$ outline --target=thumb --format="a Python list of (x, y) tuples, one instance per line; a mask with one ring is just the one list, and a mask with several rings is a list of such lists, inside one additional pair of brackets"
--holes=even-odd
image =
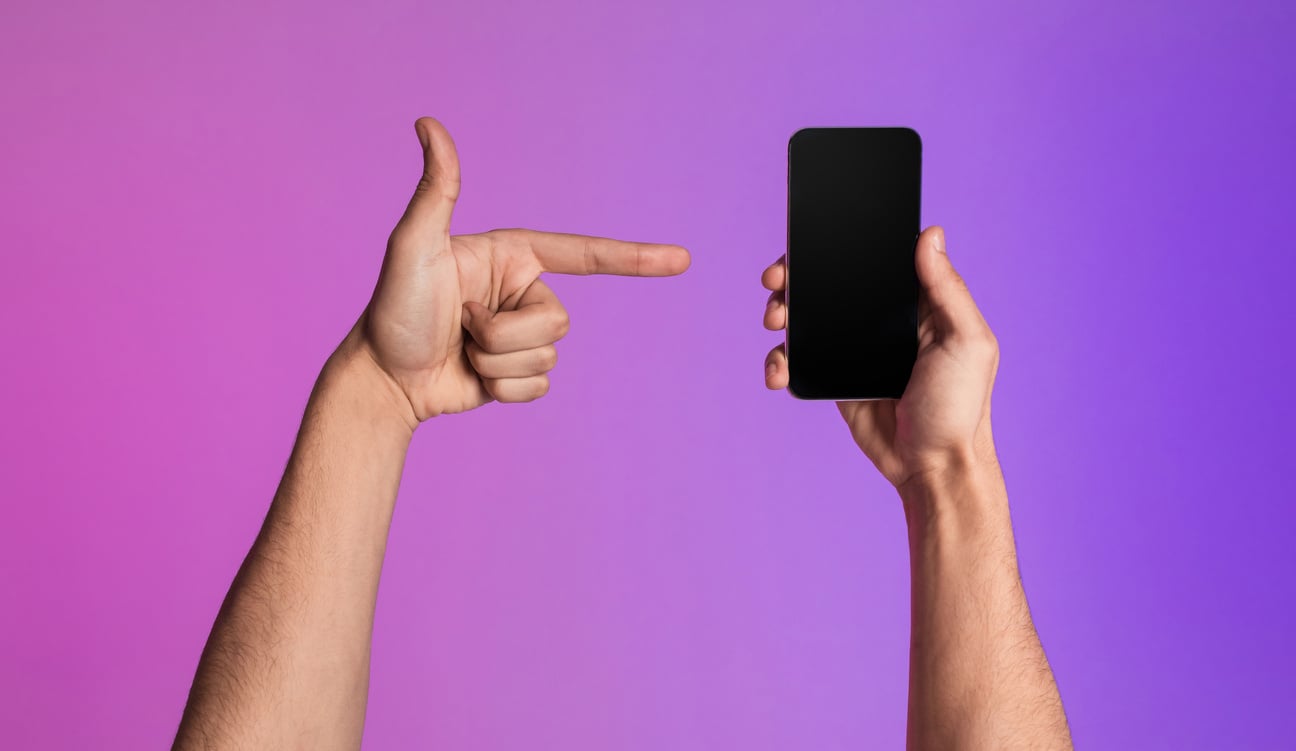
[(937, 314), (942, 326), (952, 332), (970, 332), (986, 325), (964, 281), (952, 265), (948, 256), (943, 228), (934, 226), (924, 231), (918, 239), (915, 255), (916, 270), (923, 290), (933, 311)]
[(424, 117), (416, 120), (415, 129), (423, 150), (423, 173), (398, 227), (418, 244), (432, 243), (448, 235), (452, 212), (460, 190), (460, 170), (455, 146), (446, 128), (434, 118)]
[(461, 325), (479, 344), (485, 341), (485, 330), (493, 317), (492, 311), (486, 306), (474, 301), (464, 301), (461, 310)]

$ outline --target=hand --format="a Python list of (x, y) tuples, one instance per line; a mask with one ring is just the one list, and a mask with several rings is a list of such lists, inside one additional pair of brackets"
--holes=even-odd
[[(858, 445), (892, 484), (901, 489), (915, 478), (970, 466), (997, 465), (991, 432), (990, 413), (991, 392), (1000, 357), (997, 342), (947, 255), (943, 230), (933, 226), (922, 233), (916, 245), (915, 264), (921, 287), (919, 306), (918, 356), (907, 388), (900, 399), (837, 403)], [(783, 297), (787, 277), (784, 257), (763, 271), (762, 284), (771, 291), (763, 322), (767, 329), (780, 330), (786, 327), (787, 312)], [(766, 357), (766, 386), (780, 390), (788, 385), (788, 363), (784, 345), (778, 345)], [(850, 332), (841, 332), (848, 345)]]
[(663, 276), (681, 274), (690, 264), (689, 252), (678, 246), (634, 243), (584, 236), (509, 229), (464, 236), (450, 236), (450, 218), (461, 187), (456, 149), (445, 127), (432, 118), (422, 118), (414, 124), (424, 152), (424, 171), (410, 204), (391, 235), (376, 289), (353, 334), (379, 368), (391, 378), (409, 403), (414, 421), (469, 410), (491, 401), (522, 402), (537, 399), (549, 390), (548, 372), (556, 363), (555, 343), (568, 332), (569, 316), (551, 289), (539, 278), (542, 272)]

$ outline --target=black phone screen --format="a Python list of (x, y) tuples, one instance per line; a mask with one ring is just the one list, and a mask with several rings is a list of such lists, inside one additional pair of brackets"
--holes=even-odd
[(914, 261), (915, 241), (920, 229), (921, 140), (916, 132), (907, 128), (807, 128), (794, 133), (789, 142), (788, 185), (787, 313), (786, 346), (790, 378), (789, 389), (797, 398), (838, 400), (900, 398), (907, 384), (917, 355), (917, 311), (918, 285)]

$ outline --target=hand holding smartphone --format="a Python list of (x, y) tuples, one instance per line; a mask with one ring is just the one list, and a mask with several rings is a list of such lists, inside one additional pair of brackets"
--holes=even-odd
[(786, 353), (789, 371), (788, 389), (797, 398), (841, 401), (898, 398), (903, 394), (916, 360), (918, 283), (914, 262), (914, 245), (920, 229), (921, 139), (909, 128), (808, 128), (797, 131), (789, 141)]

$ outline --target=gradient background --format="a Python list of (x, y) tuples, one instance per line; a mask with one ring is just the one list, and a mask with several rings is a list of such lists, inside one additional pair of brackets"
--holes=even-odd
[(947, 225), (951, 252), (1003, 344), (995, 416), (1031, 603), (1082, 748), (1278, 749), (1296, 737), (1291, 465), (1292, 217), (1296, 111), (1291, 3), (606, 3), (313, 4), (51, 3), (21, 0), (0, 10), (0, 150), (1, 340), (0, 745), (10, 749), (159, 748), (170, 743), (210, 622), (275, 490), (314, 376), (368, 298), (387, 235), (419, 176), (416, 116), (438, 115), (457, 138), (465, 176), (456, 232), (518, 225), (686, 244), (695, 266), (681, 279), (554, 278), (575, 322), (545, 400), (435, 420), (418, 433), (408, 462), (378, 608), (366, 745), (394, 749), (899, 749), (906, 701), (907, 559), (899, 503), (852, 444), (833, 407), (764, 392), (762, 358), (779, 337), (761, 330), (760, 270), (784, 250), (786, 138), (801, 125), (913, 125), (926, 139), (924, 222)]

